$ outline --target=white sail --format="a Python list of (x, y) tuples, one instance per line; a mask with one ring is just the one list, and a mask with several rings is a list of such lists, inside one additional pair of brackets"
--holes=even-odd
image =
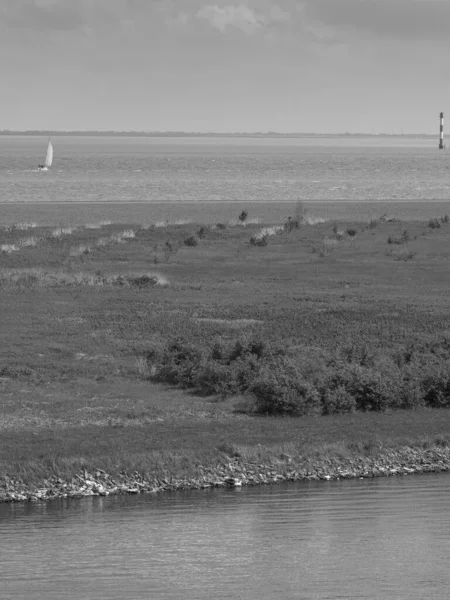
[(46, 157), (45, 161), (44, 166), (48, 168), (49, 167), (52, 165), (53, 157), (53, 147), (50, 139), (49, 139)]

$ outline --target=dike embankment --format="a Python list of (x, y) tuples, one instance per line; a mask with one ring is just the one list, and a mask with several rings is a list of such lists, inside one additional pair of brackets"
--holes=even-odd
[(244, 462), (239, 458), (226, 458), (221, 464), (213, 466), (196, 465), (196, 477), (173, 478), (169, 476), (162, 478), (141, 475), (137, 472), (130, 473), (122, 472), (114, 476), (100, 469), (80, 472), (68, 482), (55, 475), (50, 476), (36, 487), (28, 486), (20, 479), (12, 477), (4, 477), (0, 482), (0, 502), (26, 502), (47, 501), (62, 498), (79, 498), (91, 496), (105, 496), (121, 494), (160, 493), (158, 492), (255, 485), (269, 485), (283, 482), (333, 480), (395, 476), (434, 472), (450, 471), (450, 447), (435, 446), (428, 448), (403, 447), (395, 450), (387, 450), (374, 456), (329, 457), (318, 459), (294, 460), (288, 456), (264, 465), (256, 462)]

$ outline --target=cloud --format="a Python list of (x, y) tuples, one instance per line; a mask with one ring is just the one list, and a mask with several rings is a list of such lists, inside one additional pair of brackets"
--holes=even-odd
[(247, 35), (251, 35), (266, 28), (270, 25), (289, 21), (290, 17), (289, 13), (283, 11), (277, 4), (270, 7), (265, 11), (261, 11), (255, 10), (246, 5), (242, 4), (238, 6), (232, 5), (228, 5), (221, 7), (217, 5), (205, 5), (196, 13), (196, 17), (206, 21), (212, 27), (224, 33), (229, 28), (237, 28)]
[(340, 30), (345, 29), (377, 37), (410, 40), (447, 40), (449, 36), (448, 27), (450, 20), (450, 0), (303, 0), (300, 6), (308, 20), (314, 21)]
[(12, 28), (28, 28), (38, 30), (51, 30), (68, 31), (79, 28), (83, 25), (83, 17), (76, 2), (70, 3), (66, 1), (56, 0), (4, 0), (2, 19), (2, 24)]
[(0, 0), (0, 25), (18, 29), (27, 29), (37, 31), (60, 31), (83, 30), (87, 28), (95, 28), (99, 29), (113, 27), (117, 29), (130, 29), (130, 24), (148, 25), (159, 14), (172, 14), (173, 19), (182, 18), (177, 16), (179, 12), (177, 0)]

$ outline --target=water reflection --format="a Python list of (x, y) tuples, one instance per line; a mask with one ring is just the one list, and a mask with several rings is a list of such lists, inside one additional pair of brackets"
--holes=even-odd
[(233, 490), (215, 490), (130, 497), (95, 498), (30, 505), (0, 505), (1, 560), (0, 564), (1, 598), (5, 600), (38, 597), (65, 599), (181, 598), (185, 599), (238, 598), (254, 599), (327, 598), (414, 599), (445, 598), (450, 582), (447, 567), (450, 556), (450, 520), (447, 509), (450, 478), (444, 474), (401, 478), (284, 485)]

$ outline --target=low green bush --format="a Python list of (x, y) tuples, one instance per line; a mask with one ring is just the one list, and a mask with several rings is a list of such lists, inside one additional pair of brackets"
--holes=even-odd
[(331, 353), (301, 346), (289, 350), (283, 345), (253, 337), (241, 336), (233, 340), (217, 339), (210, 344), (194, 343), (176, 339), (147, 354), (148, 372), (154, 380), (197, 390), (203, 394), (225, 396), (246, 394), (255, 399), (252, 410), (260, 414), (284, 414), (288, 415), (331, 414), (359, 411), (384, 411), (391, 409), (450, 406), (450, 341), (445, 339), (438, 343), (411, 344), (389, 353), (362, 345), (344, 346)]
[(193, 247), (197, 246), (199, 242), (197, 237), (193, 235), (190, 236), (184, 240), (184, 243), (186, 246)]
[(439, 219), (435, 218), (432, 219), (431, 218), (428, 224), (428, 227), (432, 229), (436, 229), (441, 227), (441, 222)]

